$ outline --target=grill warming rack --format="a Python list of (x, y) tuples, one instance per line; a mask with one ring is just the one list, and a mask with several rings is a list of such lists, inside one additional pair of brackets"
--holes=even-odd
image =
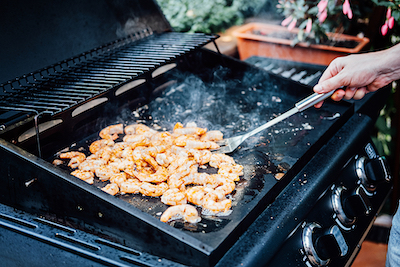
[(200, 33), (193, 34), (172, 32), (155, 33), (149, 28), (144, 30), (62, 61), (44, 68), (16, 78), (0, 85), (0, 135), (21, 125), (32, 125), (35, 132), (38, 157), (42, 157), (39, 133), (39, 118), (46, 116), (50, 118), (82, 105), (104, 94), (111, 89), (116, 89), (140, 77), (148, 81), (153, 78), (151, 74), (158, 68), (173, 62), (184, 55), (196, 50), (208, 43), (213, 42), (218, 51), (215, 41), (219, 36)]
[(60, 62), (14, 79), (0, 85), (0, 110), (2, 110), (0, 117), (3, 121), (0, 126), (0, 132), (16, 121), (14, 120), (6, 121), (18, 112), (33, 113), (37, 125), (37, 117), (45, 114), (53, 116), (94, 98), (111, 89), (119, 87), (141, 76), (150, 77), (146, 76), (157, 68), (170, 63), (182, 56), (201, 47), (210, 42), (215, 42), (218, 36), (199, 33), (192, 34), (172, 32), (154, 33), (149, 28), (129, 36)]

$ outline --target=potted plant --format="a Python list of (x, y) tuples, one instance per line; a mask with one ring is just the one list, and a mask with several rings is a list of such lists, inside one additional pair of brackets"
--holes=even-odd
[[(368, 38), (347, 35), (343, 33), (354, 19), (353, 8), (349, 0), (321, 0), (317, 1), (295, 0), (280, 0), (277, 6), (278, 10), (282, 13), (285, 18), (280, 25), (274, 25), (255, 23), (246, 24), (236, 30), (234, 34), (238, 39), (238, 50), (241, 59), (245, 59), (253, 55), (257, 55), (317, 64), (328, 65), (334, 58), (351, 53), (356, 53), (364, 49), (369, 42)], [(385, 1), (373, 0), (381, 2), (392, 2), (390, 1)], [(360, 12), (354, 12), (358, 15)]]

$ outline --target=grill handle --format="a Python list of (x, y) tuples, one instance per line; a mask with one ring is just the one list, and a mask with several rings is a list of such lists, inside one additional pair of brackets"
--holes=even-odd
[(328, 98), (335, 92), (335, 90), (329, 91), (331, 92), (321, 94), (317, 93), (315, 93), (296, 103), (295, 105), (298, 110), (299, 111), (303, 111)]

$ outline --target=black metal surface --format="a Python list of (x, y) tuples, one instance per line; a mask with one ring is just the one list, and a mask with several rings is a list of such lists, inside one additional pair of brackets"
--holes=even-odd
[(64, 226), (65, 222), (53, 222), (13, 208), (0, 204), (0, 243), (1, 244), (0, 256), (2, 260), (2, 266), (71, 266), (116, 266), (120, 267), (135, 266), (174, 266), (178, 267), (183, 265), (132, 248), (107, 240), (95, 235), (81, 231), (70, 226)]
[[(354, 106), (346, 102), (336, 103), (327, 101), (321, 110), (312, 109), (299, 113), (249, 140), (232, 155), (238, 163), (243, 165), (245, 174), (233, 195), (233, 212), (227, 217), (202, 216), (202, 222), (196, 225), (188, 225), (179, 220), (168, 225), (159, 221), (159, 215), (168, 207), (155, 198), (145, 198), (136, 195), (112, 196), (70, 175), (68, 171), (50, 164), (57, 152), (64, 148), (87, 150), (88, 143), (97, 138), (98, 131), (110, 124), (139, 122), (170, 131), (176, 122), (196, 122), (199, 126), (223, 131), (226, 138), (253, 129), (292, 107), (298, 100), (311, 93), (311, 88), (263, 71), (248, 64), (199, 48), (218, 37), (213, 35), (173, 33), (154, 1), (139, 0), (107, 1), (72, 1), (68, 2), (54, 1), (49, 4), (45, 1), (33, 3), (25, 1), (4, 4), (8, 26), (15, 18), (25, 15), (27, 19), (15, 22), (14, 33), (4, 28), (5, 48), (0, 55), (7, 54), (4, 62), (12, 67), (2, 77), (14, 79), (1, 85), (0, 100), (2, 106), (0, 136), (0, 182), (0, 202), (41, 217), (33, 222), (23, 214), (10, 216), (0, 211), (0, 227), (7, 232), (0, 236), (6, 241), (14, 239), (23, 241), (21, 235), (30, 239), (25, 244), (58, 253), (75, 264), (93, 263), (114, 266), (129, 264), (144, 266), (162, 264), (176, 266), (183, 264), (198, 266), (261, 265), (270, 262), (289, 235), (305, 217), (323, 191), (332, 183), (335, 170), (341, 169), (347, 161), (363, 144), (373, 121), (370, 117), (354, 115)], [(134, 254), (108, 257), (111, 253), (103, 244)], [(362, 108), (367, 115), (373, 117), (379, 112), (381, 102), (370, 109)], [(46, 13), (35, 23), (27, 23), (35, 11)], [(39, 222), (65, 232), (59, 233), (36, 226)], [(75, 112), (93, 101), (101, 101), (82, 113)], [(157, 72), (169, 63), (174, 68), (158, 76)], [(30, 50), (20, 36), (27, 38), (33, 44)], [(273, 176), (279, 172), (286, 173), (279, 181)], [(55, 265), (64, 265), (61, 259), (52, 259)], [(116, 92), (125, 86), (130, 87), (120, 95)], [(18, 249), (11, 245), (8, 250), (11, 255)], [(20, 40), (14, 48), (9, 46), (16, 40)], [(18, 263), (10, 257), (6, 263)], [(29, 261), (28, 257), (21, 257), (21, 261)], [(33, 263), (39, 262), (38, 258), (32, 258)], [(61, 221), (63, 226), (52, 224)], [(97, 240), (101, 235), (101, 247)]]
[(53, 1), (45, 0), (34, 1), (18, 0), (14, 1), (2, 1), (0, 5), (0, 25), (1, 23), (0, 33), (2, 37), (0, 41), (0, 56), (1, 60), (0, 65), (0, 83), (13, 79), (80, 54), (127, 36), (140, 32), (144, 29), (150, 29), (155, 32), (171, 31), (171, 27), (163, 15), (155, 1), (141, 0), (87, 0), (83, 1), (75, 0), (65, 1), (57, 0)]
[[(305, 266), (301, 261), (302, 257), (291, 251), (292, 256), (301, 260), (290, 260), (287, 256), (283, 256), (288, 250), (280, 250), (283, 243), (302, 222), (309, 216), (309, 212), (315, 207), (317, 201), (321, 196), (337, 179), (341, 170), (347, 163), (367, 142), (369, 138), (365, 133), (370, 131), (371, 127), (374, 123), (368, 116), (355, 114), (337, 133), (304, 167), (292, 180), (289, 186), (284, 189), (277, 198), (255, 221), (240, 238), (237, 242), (220, 262), (218, 266), (269, 266), (269, 262), (274, 258), (274, 266)], [(381, 199), (375, 202), (374, 209), (368, 219), (363, 221), (363, 225), (358, 233), (350, 233), (351, 238), (346, 240), (351, 240), (353, 248), (364, 238), (363, 234), (374, 219), (374, 215), (380, 208), (390, 189), (389, 182), (381, 192)], [(331, 209), (325, 208), (315, 209), (317, 220), (330, 219)], [(302, 248), (301, 237), (293, 240), (297, 244), (296, 249)], [(350, 255), (346, 255), (345, 263), (348, 259)], [(355, 175), (348, 178), (355, 179)]]
[(276, 74), (280, 76), (309, 86), (313, 86), (317, 83), (319, 79), (326, 67), (325, 65), (320, 65), (304, 63), (265, 57), (253, 56), (246, 59), (245, 61), (268, 72)]
[[(3, 203), (37, 213), (45, 212), (84, 222), (87, 228), (97, 228), (103, 233), (116, 237), (120, 242), (139, 247), (149, 252), (187, 264), (187, 259), (181, 257), (182, 253), (191, 255), (191, 259), (210, 266), (214, 265), (267, 205), (271, 203), (302, 167), (314, 154), (345, 122), (352, 113), (352, 106), (345, 103), (328, 103), (320, 110), (312, 109), (296, 115), (247, 142), (241, 149), (232, 155), (238, 163), (245, 166), (245, 174), (235, 194), (233, 211), (228, 217), (214, 218), (203, 217), (204, 221), (195, 228), (185, 229), (184, 225), (177, 223), (173, 224), (177, 229), (159, 221), (158, 216), (167, 207), (156, 199), (144, 199), (139, 196), (124, 196), (120, 199), (109, 195), (30, 154), (3, 143), (2, 157), (7, 158), (2, 164), (11, 178), (16, 180), (7, 182), (14, 189), (1, 191)], [(62, 148), (61, 144), (74, 144), (75, 149), (81, 147), (80, 139), (84, 142), (93, 137), (83, 134), (91, 130), (95, 136), (102, 127), (110, 123), (138, 121), (168, 129), (172, 129), (173, 124), (179, 121), (183, 123), (194, 121), (202, 127), (222, 130), (226, 136), (249, 130), (292, 107), (296, 101), (311, 92), (309, 88), (276, 77), (231, 59), (225, 58), (226, 65), (241, 67), (234, 69), (220, 66), (220, 57), (214, 60), (215, 65), (210, 69), (211, 57), (215, 57), (214, 52), (198, 51), (185, 59), (196, 66), (194, 73), (184, 62), (152, 82), (154, 89), (148, 100), (147, 107), (133, 113), (131, 109), (121, 113), (118, 108), (113, 111), (114, 103), (108, 103), (105, 107), (108, 116), (98, 118), (89, 124), (76, 126), (72, 124), (63, 123), (54, 127), (48, 138), (53, 145), (43, 146), (43, 154), (50, 156)], [(277, 172), (277, 166), (283, 164), (288, 169), (285, 177), (278, 182), (274, 177)], [(23, 162), (32, 160), (35, 166), (21, 170), (15, 167)], [(175, 247), (174, 251), (164, 251), (160, 243)], [(126, 229), (126, 225), (136, 225), (135, 229)], [(26, 181), (33, 181), (31, 186), (25, 187)], [(165, 81), (171, 85), (164, 87)], [(80, 207), (86, 212), (79, 212)], [(98, 213), (104, 214), (100, 219)], [(35, 143), (33, 137), (30, 142)]]

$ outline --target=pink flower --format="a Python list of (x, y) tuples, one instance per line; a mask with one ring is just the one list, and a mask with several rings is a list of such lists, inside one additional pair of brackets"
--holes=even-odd
[(391, 14), (391, 8), (389, 8), (387, 9), (386, 18), (389, 19), (392, 17)]
[(349, 19), (353, 19), (352, 18), (353, 15), (352, 10), (350, 6), (349, 0), (345, 0), (345, 1), (342, 8), (343, 8), (343, 14), (347, 15)]
[(392, 29), (394, 25), (395, 19), (394, 21), (394, 17), (390, 17), (388, 21), (388, 25), (389, 29)]
[(295, 19), (289, 24), (288, 29), (290, 31), (296, 26), (297, 20), (298, 19)]
[(310, 33), (312, 29), (312, 21), (310, 17), (307, 22), (306, 29), (305, 28), (306, 33)]
[(317, 5), (319, 13), (321, 13), (326, 10), (327, 4), (328, 4), (328, 0), (321, 0)]
[(388, 30), (388, 26), (386, 22), (381, 28), (381, 32), (384, 37), (386, 35)]
[(327, 10), (324, 10), (323, 12), (319, 14), (318, 18), (319, 18), (320, 23), (322, 23), (326, 20), (327, 16)]
[(290, 16), (283, 20), (281, 23), (282, 26), (287, 26), (292, 20), (293, 19), (291, 15)]

